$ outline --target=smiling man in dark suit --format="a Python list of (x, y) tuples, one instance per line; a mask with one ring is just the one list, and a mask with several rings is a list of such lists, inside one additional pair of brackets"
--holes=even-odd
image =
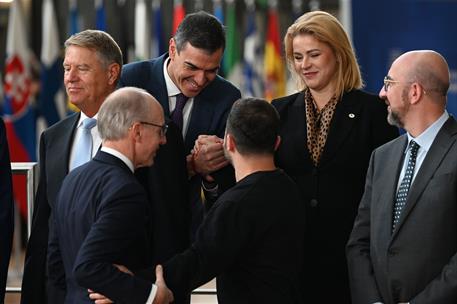
[[(208, 199), (212, 200), (234, 183), (233, 170), (224, 157), (222, 142), (227, 116), (234, 101), (241, 97), (240, 91), (229, 82), (217, 75), (225, 46), (225, 34), (222, 24), (213, 16), (204, 12), (198, 12), (186, 16), (179, 26), (175, 35), (169, 41), (168, 53), (154, 59), (127, 64), (123, 68), (119, 85), (140, 87), (146, 90), (160, 102), (170, 125), (178, 125), (182, 134), (181, 144), (167, 139), (167, 144), (158, 152), (156, 165), (143, 174), (149, 194), (154, 198), (155, 229), (154, 240), (156, 250), (153, 258), (156, 263), (161, 263), (189, 246), (189, 235), (197, 230), (203, 214), (203, 206), (200, 198), (202, 181)], [(189, 207), (192, 214), (192, 227), (189, 227), (190, 214)], [(196, 149), (193, 148), (198, 138)]]
[[(40, 171), (40, 178), (35, 201), (31, 234), (27, 246), (22, 286), (21, 303), (28, 304), (63, 303), (63, 295), (51, 286), (47, 286), (46, 259), (49, 229), (48, 223), (51, 217), (57, 194), (64, 178), (75, 165), (76, 148), (82, 131), (83, 120), (87, 118), (96, 118), (99, 108), (107, 96), (115, 90), (123, 63), (121, 50), (115, 41), (106, 32), (91, 30), (87, 30), (71, 36), (65, 43), (64, 76), (64, 83), (71, 103), (81, 110), (81, 111), (57, 123), (43, 132), (40, 141), (40, 155), (39, 159)], [(97, 128), (93, 127), (90, 131), (92, 142), (91, 156), (95, 155), (101, 143)]]
[(449, 67), (441, 55), (433, 51), (411, 51), (402, 55), (393, 62), (379, 95), (388, 105), (388, 122), (405, 129), (407, 133), (375, 150), (372, 155), (367, 175), (365, 190), (347, 247), (347, 253), (353, 304), (380, 303), (390, 304), (403, 303), (457, 303), (457, 121), (445, 111), (450, 78)]
[(120, 271), (114, 264), (121, 264), (133, 270), (151, 266), (149, 242), (150, 236), (150, 206), (144, 189), (135, 177), (134, 170), (140, 167), (152, 165), (156, 154), (160, 146), (166, 143), (165, 134), (167, 130), (162, 109), (158, 102), (144, 90), (136, 88), (122, 88), (109, 95), (101, 107), (98, 118), (98, 129), (103, 142), (102, 147), (92, 160), (70, 172), (63, 182), (54, 209), (48, 252), (49, 277), (51, 282), (66, 292), (65, 303), (94, 303), (88, 298), (87, 289), (103, 293), (118, 303), (151, 303), (166, 300), (170, 293), (163, 284), (159, 270), (159, 284), (155, 285), (143, 279)]

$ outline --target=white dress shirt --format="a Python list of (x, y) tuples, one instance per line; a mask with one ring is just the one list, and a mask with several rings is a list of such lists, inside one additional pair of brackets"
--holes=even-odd
[[(170, 58), (167, 58), (164, 63), (163, 70), (164, 77), (168, 96), (170, 115), (176, 107), (176, 95), (182, 93), (172, 80), (167, 71), (167, 67), (170, 61)], [(184, 139), (188, 129), (191, 116), (191, 112), (193, 107), (194, 98), (189, 98), (186, 103), (183, 109), (183, 128), (182, 133)]]

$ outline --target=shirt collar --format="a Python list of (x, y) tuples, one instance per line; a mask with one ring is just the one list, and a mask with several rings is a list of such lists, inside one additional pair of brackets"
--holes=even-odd
[(449, 117), (449, 113), (445, 110), (441, 116), (431, 125), (423, 132), (418, 136), (416, 138), (412, 137), (408, 132), (407, 134), (408, 138), (408, 142), (409, 142), (413, 139), (423, 150), (428, 151), (439, 131), (442, 127)]
[[(79, 128), (82, 124), (83, 121), (87, 118), (89, 118), (84, 112), (80, 111), (80, 117), (78, 121), (77, 128)], [(98, 113), (97, 113), (91, 118), (97, 119), (98, 117)]]
[(105, 152), (118, 158), (121, 160), (128, 166), (132, 173), (134, 172), (134, 167), (132, 162), (130, 159), (120, 152), (114, 149), (108, 147), (102, 146), (101, 149), (101, 151)]
[(164, 78), (165, 78), (166, 87), (168, 94), (169, 97), (175, 96), (181, 93), (181, 92), (179, 89), (172, 80), (168, 73), (167, 67), (171, 59), (169, 58), (171, 57), (167, 57), (164, 62), (163, 69)]

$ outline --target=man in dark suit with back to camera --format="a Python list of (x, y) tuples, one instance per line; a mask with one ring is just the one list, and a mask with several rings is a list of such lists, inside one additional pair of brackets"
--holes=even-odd
[[(154, 190), (161, 212), (156, 212), (155, 226), (162, 229), (155, 234), (156, 243), (163, 243), (175, 239), (185, 239), (181, 233), (187, 234), (187, 242), (172, 243), (167, 251), (156, 251), (154, 260), (161, 263), (189, 246), (189, 227), (175, 227), (176, 225), (183, 226), (184, 222), (180, 219), (179, 210), (188, 209), (190, 200), (192, 212), (192, 231), (195, 232), (200, 222), (203, 209), (200, 198), (201, 182), (206, 190), (207, 198), (212, 199), (234, 184), (233, 171), (224, 156), (222, 144), (227, 116), (234, 101), (241, 97), (240, 91), (229, 82), (217, 75), (225, 46), (225, 34), (222, 24), (213, 16), (203, 11), (187, 15), (179, 26), (174, 36), (169, 41), (169, 52), (157, 58), (125, 65), (122, 70), (120, 86), (133, 86), (145, 89), (158, 100), (164, 109), (165, 115), (180, 128), (184, 142), (184, 149), (178, 153), (167, 144), (162, 148), (157, 157), (157, 165), (149, 175), (149, 188)], [(190, 183), (190, 195), (177, 190), (183, 187), (169, 171), (177, 166), (183, 166), (183, 171), (189, 173)], [(191, 153), (198, 138), (195, 150), (199, 153)], [(167, 221), (168, 216), (173, 221)]]
[(388, 122), (405, 129), (408, 133), (374, 150), (367, 175), (365, 190), (347, 247), (347, 253), (353, 304), (379, 303), (391, 304), (402, 303), (425, 303), (442, 304), (457, 303), (457, 121), (445, 111), (450, 78), (449, 68), (445, 59), (437, 52), (427, 50), (406, 52), (393, 62), (379, 95), (388, 105)]
[[(120, 48), (110, 35), (101, 31), (87, 30), (71, 36), (65, 43), (64, 76), (64, 82), (70, 102), (82, 111), (62, 120), (43, 132), (40, 141), (40, 178), (34, 208), (31, 235), (27, 245), (21, 296), (21, 303), (28, 304), (63, 303), (63, 295), (51, 286), (47, 286), (46, 260), (49, 229), (48, 223), (51, 217), (57, 194), (64, 178), (71, 170), (87, 160), (96, 153), (100, 146), (101, 142), (98, 131), (91, 118), (97, 118), (98, 111), (105, 98), (116, 88), (123, 62)], [(92, 143), (86, 146), (90, 155), (85, 159), (81, 159), (77, 150), (85, 141), (81, 140), (88, 130)], [(86, 129), (84, 121), (89, 123)]]
[(9, 262), (11, 253), (14, 225), (14, 209), (11, 167), (9, 155), (9, 149), (7, 140), (5, 124), (0, 117), (0, 303), (3, 303), (4, 299)]
[(157, 301), (167, 298), (169, 293), (164, 285), (160, 269), (158, 287), (143, 279), (120, 271), (114, 264), (124, 265), (133, 270), (151, 266), (149, 242), (150, 236), (150, 208), (145, 190), (133, 174), (136, 167), (151, 166), (157, 150), (166, 142), (165, 135), (167, 128), (161, 106), (153, 97), (142, 89), (125, 87), (109, 95), (101, 107), (98, 116), (98, 129), (103, 142), (102, 147), (92, 160), (69, 173), (62, 185), (54, 209), (48, 252), (49, 277), (51, 282), (66, 292), (65, 303), (92, 303), (88, 296), (87, 289), (103, 293), (118, 303), (152, 303), (153, 298)]

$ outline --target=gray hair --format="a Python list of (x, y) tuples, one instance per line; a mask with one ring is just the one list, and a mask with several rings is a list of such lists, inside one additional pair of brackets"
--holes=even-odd
[(117, 90), (110, 94), (102, 105), (98, 114), (97, 124), (99, 133), (102, 140), (119, 140), (124, 138), (132, 124), (136, 122), (151, 120), (151, 105), (154, 98), (147, 92), (145, 90), (133, 87), (125, 87)]
[(97, 30), (86, 30), (75, 34), (69, 37), (65, 42), (65, 49), (71, 46), (77, 46), (90, 49), (95, 51), (105, 67), (113, 63), (117, 63), (121, 68), (123, 64), (122, 52), (119, 46), (113, 38), (107, 33), (103, 31)]

